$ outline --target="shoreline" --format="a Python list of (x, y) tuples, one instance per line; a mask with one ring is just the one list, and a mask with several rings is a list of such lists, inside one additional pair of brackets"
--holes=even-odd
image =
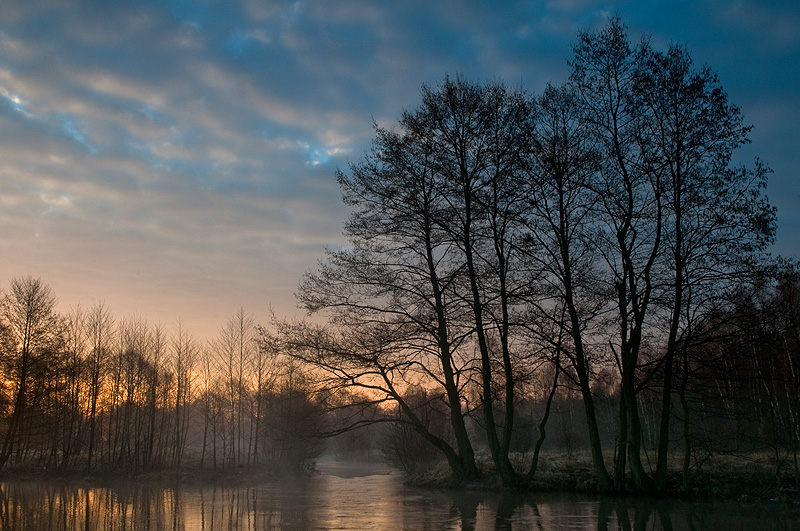
[(602, 492), (597, 490), (597, 483), (590, 464), (580, 459), (567, 462), (556, 460), (555, 464), (541, 466), (531, 483), (519, 489), (504, 487), (488, 466), (485, 476), (479, 480), (460, 483), (453, 480), (445, 466), (433, 467), (424, 472), (407, 477), (406, 484), (420, 488), (429, 488), (506, 491), (523, 493), (554, 492), (616, 497), (656, 499), (672, 499), (684, 501), (734, 501), (742, 503), (783, 503), (800, 506), (800, 480), (787, 473), (778, 476), (771, 465), (754, 460), (742, 459), (728, 459), (695, 473), (692, 477), (687, 488), (683, 487), (682, 473), (674, 469), (668, 473), (666, 489), (655, 491), (636, 491), (630, 479), (626, 479), (626, 488), (621, 491)]
[(681, 475), (676, 470), (669, 474), (667, 487), (664, 491), (638, 492), (629, 488), (621, 492), (598, 492), (592, 469), (579, 459), (566, 463), (560, 461), (542, 466), (531, 483), (522, 488), (515, 489), (503, 487), (487, 466), (483, 478), (466, 482), (455, 482), (444, 464), (431, 465), (424, 472), (408, 476), (379, 461), (344, 459), (325, 457), (315, 463), (311, 474), (254, 468), (220, 469), (216, 470), (191, 467), (130, 472), (110, 471), (93, 472), (48, 470), (43, 468), (7, 468), (0, 476), (0, 483), (54, 482), (62, 485), (88, 488), (145, 487), (159, 488), (246, 487), (279, 482), (308, 480), (317, 475), (328, 475), (349, 478), (391, 474), (397, 476), (397, 481), (415, 489), (498, 494), (503, 493), (525, 495), (538, 493), (608, 497), (619, 497), (654, 500), (671, 499), (687, 502), (730, 501), (746, 504), (774, 503), (800, 507), (800, 485), (796, 478), (786, 474), (779, 476), (767, 464), (738, 459), (733, 462), (720, 463), (695, 475), (687, 489), (681, 489)]

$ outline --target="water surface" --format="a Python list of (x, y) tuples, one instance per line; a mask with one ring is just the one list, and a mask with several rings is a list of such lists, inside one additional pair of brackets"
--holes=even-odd
[(0, 482), (0, 524), (4, 530), (122, 531), (133, 530), (410, 530), (588, 530), (601, 529), (684, 530), (800, 530), (800, 508), (780, 504), (690, 503), (666, 500), (629, 500), (535, 493), (522, 495), (444, 490), (421, 490), (403, 486), (401, 477), (385, 467), (347, 464), (329, 461), (321, 463), (320, 475), (245, 486), (214, 486), (169, 488), (132, 484), (98, 488), (77, 487), (73, 484), (30, 482)]

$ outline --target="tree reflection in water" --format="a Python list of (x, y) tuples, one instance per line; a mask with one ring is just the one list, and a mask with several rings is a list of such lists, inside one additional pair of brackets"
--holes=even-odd
[(391, 474), (354, 477), (327, 475), (244, 486), (199, 486), (172, 488), (130, 484), (87, 488), (63, 483), (23, 481), (0, 483), (0, 525), (2, 529), (83, 531), (186, 530), (359, 529), (392, 529), (415, 530), (447, 529), (468, 531), (537, 529), (664, 530), (695, 529), (800, 529), (800, 509), (779, 504), (744, 506), (732, 503), (688, 503), (671, 500), (598, 498), (564, 495), (419, 490), (403, 486), (401, 477)]

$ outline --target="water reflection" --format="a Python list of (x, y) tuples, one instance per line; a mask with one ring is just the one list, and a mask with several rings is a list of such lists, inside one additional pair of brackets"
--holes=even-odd
[(606, 530), (753, 529), (800, 529), (800, 510), (779, 505), (746, 507), (736, 504), (694, 504), (663, 500), (592, 499), (578, 496), (418, 490), (404, 487), (399, 476), (384, 472), (372, 475), (337, 474), (335, 470), (318, 476), (253, 486), (227, 487), (156, 488), (151, 486), (130, 484), (103, 488), (86, 488), (56, 483), (12, 482), (0, 483), (0, 523), (2, 529), (83, 531), (186, 530), (358, 529), (449, 530), (597, 529)]

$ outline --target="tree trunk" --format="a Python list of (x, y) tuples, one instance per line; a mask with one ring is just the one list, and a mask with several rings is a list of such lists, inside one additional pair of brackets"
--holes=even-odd
[(536, 442), (530, 466), (525, 478), (526, 482), (529, 483), (534, 479), (538, 466), (540, 451), (546, 437), (546, 427), (550, 414), (552, 403), (558, 387), (558, 382), (561, 370), (560, 363), (560, 345), (554, 362), (555, 374), (550, 392), (547, 399), (544, 412), (539, 424), (539, 436)]

